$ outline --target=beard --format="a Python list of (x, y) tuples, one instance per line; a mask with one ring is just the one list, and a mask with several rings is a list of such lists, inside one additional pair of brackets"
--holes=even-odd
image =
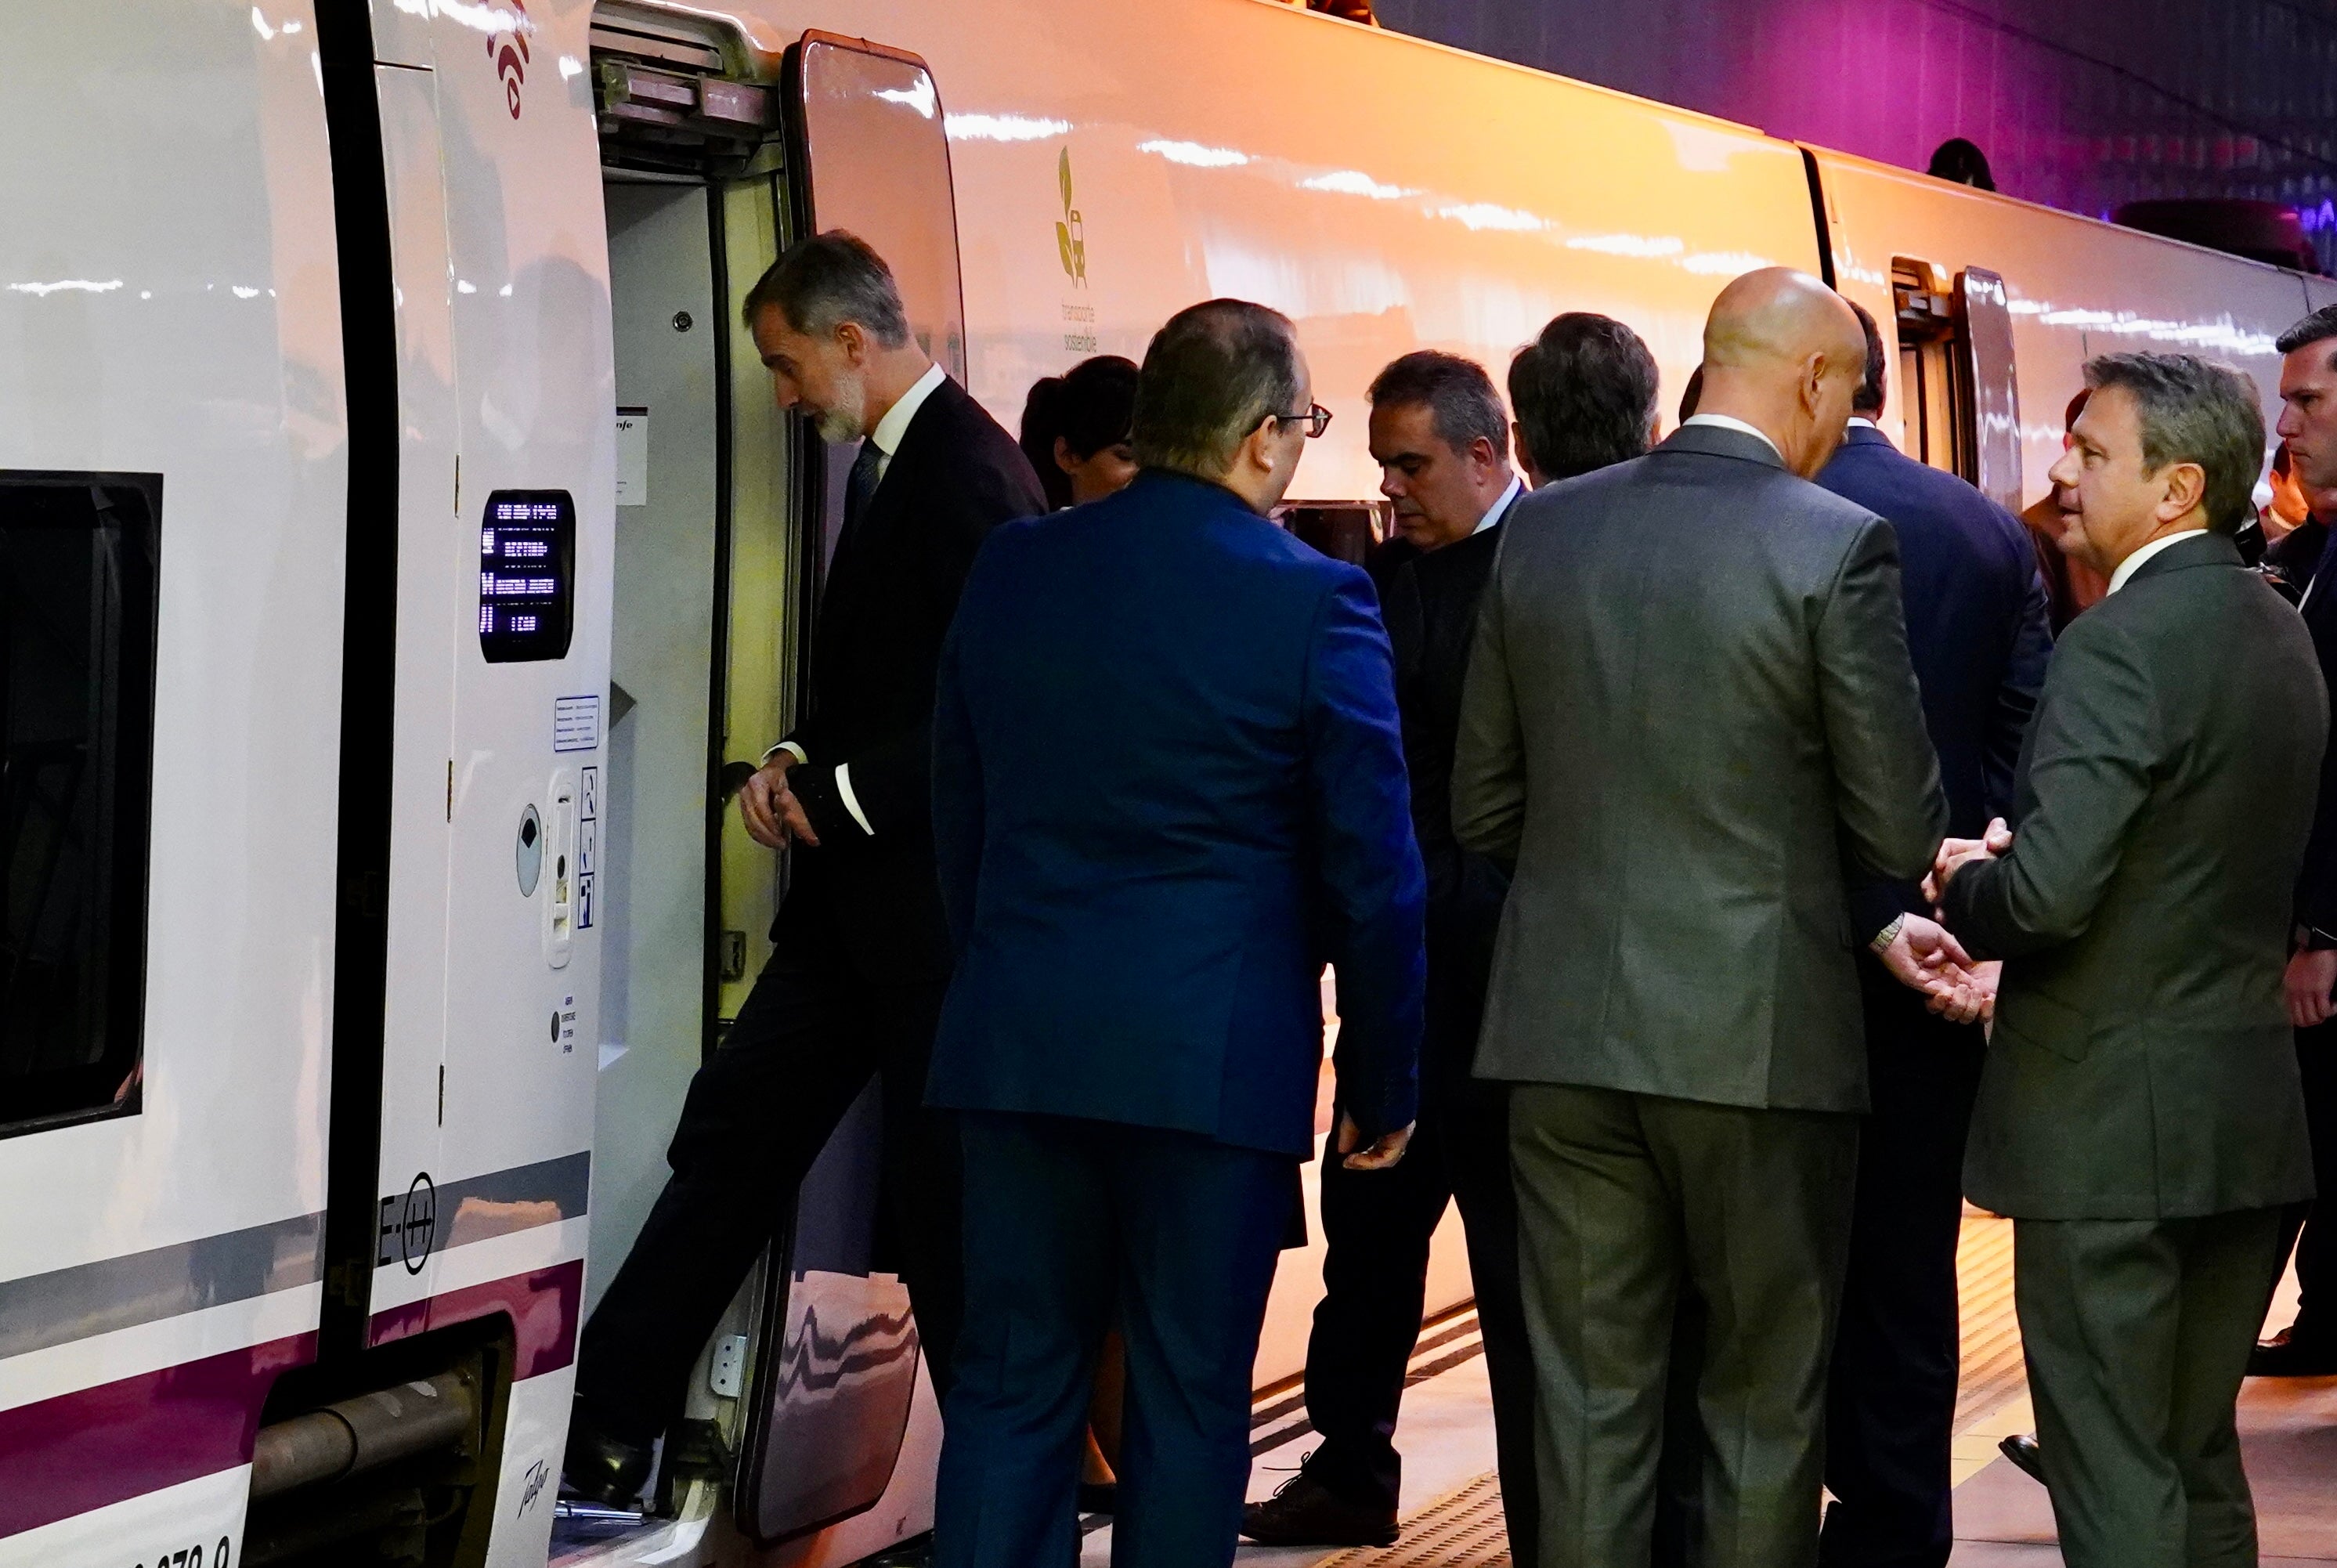
[(865, 385), (856, 378), (847, 382), (839, 381), (832, 402), (812, 412), (816, 430), (823, 441), (832, 445), (839, 445), (861, 439), (868, 434), (865, 417), (866, 403)]

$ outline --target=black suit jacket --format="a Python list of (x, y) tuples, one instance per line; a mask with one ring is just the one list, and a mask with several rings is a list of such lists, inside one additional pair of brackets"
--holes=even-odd
[[(2295, 918), (2315, 947), (2337, 947), (2337, 748), (2331, 748), (2322, 761), (2313, 821), (2295, 892)], [(2337, 567), (2321, 568), (2329, 530), (2318, 521), (2310, 521), (2271, 546), (2266, 560), (2293, 582), (2303, 583), (2301, 613), (2311, 637), (2325, 684), (2337, 691)]]
[[(932, 729), (940, 650), (974, 554), (992, 526), (1046, 510), (1042, 489), (1018, 444), (953, 380), (944, 379), (919, 407), (864, 512), (846, 528), (829, 564), (814, 629), (807, 716), (787, 737), (807, 758), (789, 779), (821, 843), (797, 855), (787, 902), (823, 900), (851, 946), (886, 968), (928, 978), (948, 973), (949, 948), (934, 868), (931, 814)], [(846, 806), (834, 775), (845, 765), (854, 799), (870, 825), (865, 832)]]
[[(2037, 705), (2052, 645), (2049, 599), (2028, 531), (2017, 518), (1961, 479), (1904, 456), (1880, 431), (1855, 426), (1815, 482), (1887, 520), (1897, 536), (1909, 650), (1948, 806), (1951, 836), (1979, 838), (1991, 817), (2010, 815), (2012, 782), (2022, 739)], [(1854, 934), (1863, 943), (1902, 913), (1929, 911), (1916, 884), (1854, 878), (1851, 890)]]
[(1426, 869), (1429, 1013), (1423, 1064), (1468, 1070), (1508, 877), (1492, 860), (1461, 848), (1452, 828), (1451, 786), (1463, 686), (1481, 596), (1495, 561), (1501, 529), (1498, 524), (1430, 554), (1413, 555), (1396, 565), (1384, 586), (1384, 616), (1391, 642), (1415, 834)]

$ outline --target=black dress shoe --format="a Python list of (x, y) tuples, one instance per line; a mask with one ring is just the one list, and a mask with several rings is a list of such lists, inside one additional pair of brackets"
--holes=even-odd
[(573, 1413), (563, 1459), (562, 1484), (563, 1492), (585, 1502), (613, 1509), (636, 1508), (650, 1479), (654, 1455), (653, 1446), (632, 1443), (605, 1432), (580, 1410)]
[(1394, 1508), (1358, 1504), (1335, 1494), (1302, 1471), (1282, 1485), (1269, 1500), (1245, 1505), (1240, 1534), (1261, 1544), (1293, 1546), (1387, 1546), (1398, 1538)]
[(2011, 1435), (2003, 1438), (1999, 1444), (2000, 1453), (2018, 1469), (2040, 1485), (2047, 1485), (2045, 1474), (2042, 1470), (2038, 1440), (2034, 1433)]
[(2245, 1374), (2250, 1377), (2296, 1377), (2337, 1376), (2337, 1339), (2325, 1334), (2299, 1335), (2293, 1324), (2268, 1340), (2259, 1342), (2250, 1356)]

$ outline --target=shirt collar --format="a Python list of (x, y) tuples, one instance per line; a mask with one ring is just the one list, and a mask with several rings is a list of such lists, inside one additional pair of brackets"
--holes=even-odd
[(2128, 555), (2118, 566), (2110, 578), (2107, 592), (2114, 594), (2126, 585), (2144, 564), (2161, 552), (2189, 538), (2208, 533), (2204, 527), (2180, 531), (2159, 537), (2140, 547)]
[(1875, 421), (1868, 416), (1853, 415), (1847, 419), (1848, 427), (1857, 428), (1861, 427), (1871, 430), (1880, 429)]
[(1480, 519), (1472, 532), (1472, 536), (1497, 524), (1506, 514), (1524, 488), (1522, 479), (1513, 473), (1510, 482), (1502, 494)]
[(910, 424), (923, 403), (946, 377), (946, 373), (935, 363), (889, 408), (870, 434), (870, 438), (888, 459), (895, 453)]
[(1769, 436), (1753, 425), (1729, 416), (1716, 414), (1697, 414), (1683, 421), (1683, 427), (1704, 426), (1722, 428), (1755, 437), (1759, 440), (1783, 461), (1782, 453)]

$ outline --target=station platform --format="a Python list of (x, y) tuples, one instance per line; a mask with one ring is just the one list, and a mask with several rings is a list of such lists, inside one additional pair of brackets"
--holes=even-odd
[[(1500, 1568), (1509, 1564), (1493, 1455), (1489, 1393), (1474, 1314), (1465, 1308), (1429, 1326), (1414, 1354), (1397, 1443), (1404, 1459), (1402, 1534), (1394, 1546), (1331, 1552), (1262, 1548), (1244, 1543), (1237, 1563), (1251, 1568)], [(2047, 1492), (2000, 1456), (1999, 1439), (2033, 1427), (2013, 1305), (2011, 1223), (1968, 1210), (1959, 1256), (1962, 1308), (1962, 1364), (1954, 1451), (1956, 1546), (1950, 1568), (2050, 1568), (2060, 1562)], [(2337, 1379), (2249, 1379), (2239, 1406), (2241, 1436), (2258, 1514), (2262, 1562), (2269, 1568), (2337, 1561)], [(1265, 1498), (1286, 1479), (1315, 1443), (1296, 1385), (1262, 1394), (1255, 1412), (1251, 1498)], [(1080, 1560), (1087, 1568), (1109, 1568), (1110, 1522), (1090, 1519)], [(2284, 1279), (2266, 1321), (2278, 1328), (2294, 1314), (2293, 1277)]]

